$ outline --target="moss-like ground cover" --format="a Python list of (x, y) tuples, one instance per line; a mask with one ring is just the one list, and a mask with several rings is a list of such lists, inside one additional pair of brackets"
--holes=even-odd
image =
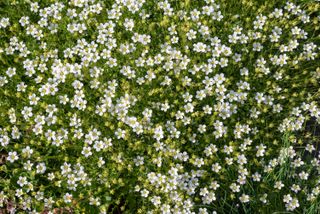
[(0, 213), (155, 213), (171, 214), (244, 213), (302, 213), (315, 214), (320, 212), (320, 156), (319, 152), (320, 94), (320, 63), (319, 54), (320, 2), (313, 0), (286, 1), (282, 0), (95, 0), (0, 0)]

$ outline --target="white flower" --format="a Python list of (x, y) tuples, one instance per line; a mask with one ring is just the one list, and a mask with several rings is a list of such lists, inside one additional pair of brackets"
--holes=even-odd
[(247, 203), (251, 200), (250, 199), (249, 195), (243, 194), (239, 197), (239, 200), (243, 203)]
[(151, 198), (151, 202), (156, 206), (160, 205), (161, 203), (161, 198), (158, 196), (154, 196)]
[(134, 23), (133, 19), (130, 19), (126, 18), (124, 22), (124, 27), (125, 25), (126, 30), (131, 31), (132, 31), (133, 27), (134, 27)]
[(19, 178), (17, 182), (21, 187), (22, 187), (28, 183), (27, 180), (28, 179), (24, 176), (19, 176)]
[(127, 79), (131, 79), (136, 77), (135, 75), (135, 71), (133, 69), (132, 70), (130, 66), (123, 66), (120, 71), (120, 73), (127, 77), (129, 78)]
[(201, 42), (199, 42), (193, 45), (193, 50), (196, 52), (200, 52), (205, 53), (207, 48), (207, 45)]
[(284, 186), (284, 185), (281, 181), (277, 181), (274, 186), (274, 188), (281, 190)]
[(232, 183), (230, 186), (230, 188), (232, 191), (233, 192), (240, 192), (240, 186), (235, 183)]
[(184, 107), (186, 113), (192, 113), (194, 109), (194, 107), (192, 103), (187, 103)]
[(0, 29), (3, 28), (5, 28), (10, 25), (9, 18), (3, 18), (1, 19), (0, 20)]
[(73, 198), (72, 194), (66, 193), (63, 197), (65, 203), (71, 203), (71, 202)]
[(36, 167), (36, 172), (42, 174), (46, 171), (46, 167), (45, 163), (39, 163)]
[(246, 159), (245, 155), (241, 154), (242, 155), (238, 155), (238, 158), (237, 162), (241, 165), (243, 165), (247, 163), (247, 159)]
[(149, 191), (145, 189), (141, 190), (141, 196), (144, 197), (148, 197), (149, 193)]
[(30, 157), (33, 153), (33, 149), (30, 148), (30, 146), (28, 146), (22, 150), (22, 153), (28, 157)]
[(300, 179), (305, 180), (307, 180), (309, 176), (309, 174), (304, 171), (300, 172), (299, 175)]
[(222, 167), (218, 164), (220, 163), (216, 163), (212, 165), (212, 171), (217, 172), (215, 173), (219, 173), (219, 172), (221, 169)]
[(88, 157), (92, 155), (91, 148), (92, 147), (84, 146), (82, 152), (80, 153), (86, 157)]
[(153, 137), (158, 141), (160, 141), (163, 137), (164, 139), (164, 135), (163, 131), (162, 126), (158, 126), (154, 129), (154, 133)]
[(7, 160), (11, 162), (12, 163), (20, 158), (18, 157), (17, 153), (18, 152), (12, 151), (14, 152), (9, 152), (8, 155)]
[(7, 69), (6, 73), (10, 79), (12, 77), (15, 75), (16, 75), (16, 68), (12, 67), (11, 67)]

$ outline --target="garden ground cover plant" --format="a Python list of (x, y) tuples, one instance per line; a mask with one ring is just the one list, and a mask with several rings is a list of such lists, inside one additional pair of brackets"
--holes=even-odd
[(0, 0), (0, 213), (139, 213), (143, 214), (242, 213), (304, 213), (315, 214), (320, 212), (320, 147), (319, 142), (320, 104), (319, 99), (320, 63), (319, 54), (320, 2), (313, 0), (288, 1), (278, 0), (196, 0), (110, 0), (106, 1), (98, 0)]

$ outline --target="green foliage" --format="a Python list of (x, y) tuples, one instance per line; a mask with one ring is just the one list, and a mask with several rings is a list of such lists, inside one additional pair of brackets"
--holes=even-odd
[(319, 209), (319, 124), (320, 120), (319, 93), (320, 66), (319, 53), (320, 3), (313, 0), (294, 1), (274, 0), (230, 0), (226, 1), (202, 0), (197, 1), (185, 0), (152, 1), (146, 0), (59, 0), (32, 1), (28, 0), (0, 0), (0, 212), (35, 213), (202, 213), (317, 213)]

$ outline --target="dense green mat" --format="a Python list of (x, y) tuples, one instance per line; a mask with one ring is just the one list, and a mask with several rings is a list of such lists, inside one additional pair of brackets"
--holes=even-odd
[(242, 213), (254, 214), (259, 213), (320, 213), (320, 144), (320, 104), (319, 97), (320, 65), (319, 52), (320, 1), (248, 0), (83, 0), (0, 0), (0, 213), (139, 213), (143, 214)]

